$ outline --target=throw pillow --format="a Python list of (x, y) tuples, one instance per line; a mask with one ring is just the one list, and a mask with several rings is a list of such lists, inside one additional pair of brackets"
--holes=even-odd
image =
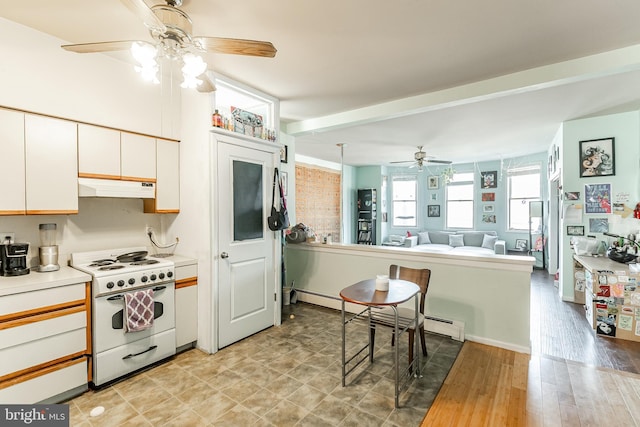
[(489, 249), (494, 250), (496, 241), (497, 241), (497, 236), (493, 236), (485, 234), (483, 239), (482, 248), (486, 248)]
[(430, 244), (432, 243), (429, 237), (429, 233), (427, 232), (422, 232), (418, 233), (418, 244)]
[(463, 235), (459, 235), (451, 234), (453, 235), (449, 235), (449, 245), (453, 247), (459, 247), (464, 246), (464, 244)]

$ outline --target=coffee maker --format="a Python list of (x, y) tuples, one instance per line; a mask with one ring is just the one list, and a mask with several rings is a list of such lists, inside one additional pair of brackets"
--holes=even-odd
[(29, 248), (29, 243), (7, 243), (0, 245), (0, 276), (19, 276), (28, 274), (30, 270), (27, 266), (27, 256)]

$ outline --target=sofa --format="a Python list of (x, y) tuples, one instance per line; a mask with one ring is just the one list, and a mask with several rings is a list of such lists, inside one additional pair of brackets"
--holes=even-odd
[(495, 231), (446, 231), (435, 230), (431, 231), (423, 231), (416, 234), (418, 235), (405, 238), (404, 246), (420, 251), (427, 252), (458, 254), (473, 254), (488, 255), (497, 254), (502, 255), (506, 254), (505, 242), (499, 239)]

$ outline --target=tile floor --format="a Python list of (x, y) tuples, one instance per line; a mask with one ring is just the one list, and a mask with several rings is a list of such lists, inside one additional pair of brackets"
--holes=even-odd
[[(341, 324), (339, 311), (303, 303), (299, 303), (284, 308), (282, 325), (265, 330), (211, 355), (195, 349), (184, 352), (167, 362), (98, 391), (90, 391), (69, 401), (72, 426), (247, 426), (419, 426), (457, 356), (462, 344), (449, 338), (431, 334), (427, 336), (428, 358), (423, 359), (423, 377), (412, 382), (400, 398), (401, 409), (394, 408), (394, 373), (390, 331), (377, 331), (375, 361), (371, 367), (367, 361), (347, 378), (347, 387), (341, 387)], [(361, 348), (367, 337), (365, 325), (352, 325), (347, 332), (348, 353)], [(105, 406), (105, 412), (96, 418), (88, 414), (95, 406)], [(400, 338), (400, 349), (405, 358), (400, 361), (406, 364), (406, 336)]]

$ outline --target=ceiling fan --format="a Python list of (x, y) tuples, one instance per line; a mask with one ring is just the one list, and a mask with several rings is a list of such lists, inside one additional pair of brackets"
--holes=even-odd
[(200, 36), (192, 36), (192, 21), (188, 15), (179, 8), (184, 0), (165, 0), (166, 4), (158, 4), (150, 7), (142, 0), (122, 0), (120, 1), (142, 19), (144, 25), (148, 28), (154, 43), (133, 40), (111, 41), (62, 45), (63, 49), (78, 53), (89, 53), (119, 51), (131, 49), (135, 60), (140, 64), (135, 69), (150, 80), (157, 82), (156, 74), (159, 68), (157, 59), (164, 58), (183, 61), (182, 71), (184, 78), (183, 87), (195, 87), (202, 92), (212, 92), (216, 88), (206, 75), (207, 65), (198, 54), (208, 52), (265, 57), (274, 57), (277, 51), (271, 42), (266, 41)]
[(400, 163), (413, 163), (408, 168), (418, 168), (419, 171), (421, 171), (424, 164), (429, 163), (446, 164), (450, 164), (453, 162), (446, 160), (436, 160), (433, 156), (429, 156), (422, 150), (423, 146), (418, 146), (418, 151), (414, 153), (414, 160), (406, 161), (394, 161), (389, 163), (399, 164)]

